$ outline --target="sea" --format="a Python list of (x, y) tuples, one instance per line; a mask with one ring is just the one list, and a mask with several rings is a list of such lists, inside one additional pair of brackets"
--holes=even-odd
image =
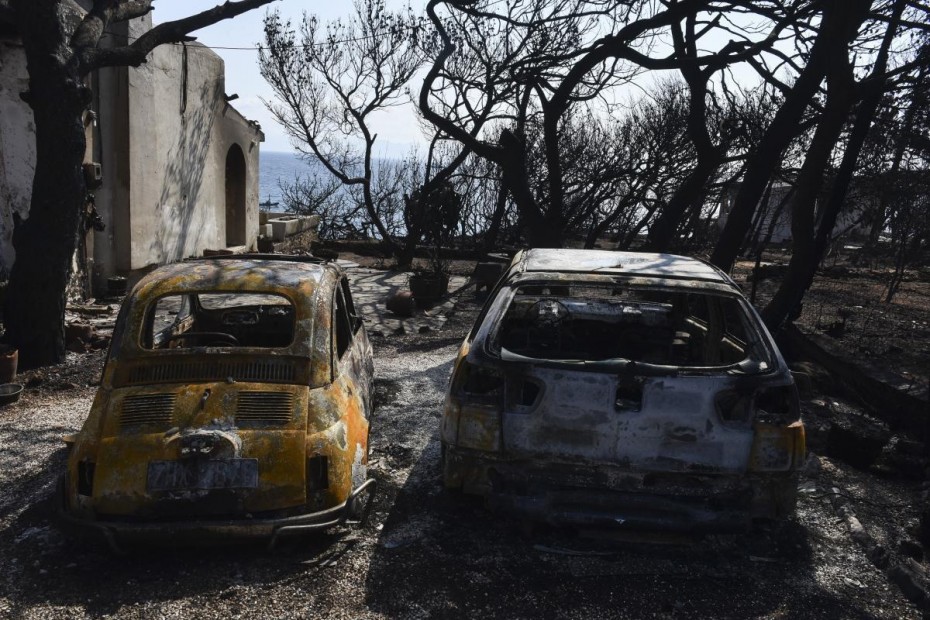
[[(259, 204), (269, 204), (279, 203), (275, 206), (260, 207), (264, 210), (284, 210), (280, 186), (282, 182), (287, 183), (292, 183), (301, 176), (307, 176), (314, 173), (322, 175), (328, 180), (329, 174), (320, 162), (313, 160), (308, 161), (303, 159), (297, 154), (289, 152), (262, 151), (260, 155), (259, 172)], [(383, 157), (373, 157), (372, 164), (373, 171), (376, 175), (379, 167), (397, 161), (393, 158)]]
[(297, 154), (286, 152), (261, 151), (259, 165), (259, 203), (279, 203), (271, 209), (282, 209), (280, 183), (285, 182), (291, 183), (298, 177), (312, 172), (319, 163), (309, 163), (303, 160)]

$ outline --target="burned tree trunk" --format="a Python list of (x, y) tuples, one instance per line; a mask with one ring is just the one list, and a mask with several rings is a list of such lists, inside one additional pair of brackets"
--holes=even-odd
[(499, 162), (502, 172), (502, 183), (508, 190), (519, 212), (524, 224), (527, 240), (529, 247), (546, 248), (561, 247), (563, 231), (560, 219), (561, 212), (556, 213), (551, 208), (547, 215), (542, 212), (529, 186), (529, 174), (526, 167), (525, 147), (521, 138), (508, 129), (501, 131), (499, 143), (504, 153)]
[[(792, 230), (794, 249), (786, 276), (772, 300), (762, 313), (763, 320), (771, 330), (777, 329), (800, 303), (804, 295), (811, 285), (817, 268), (823, 258), (839, 213), (846, 196), (860, 152), (864, 143), (885, 87), (888, 53), (897, 29), (904, 6), (904, 0), (897, 0), (878, 55), (858, 110), (839, 170), (820, 216), (820, 222), (815, 232), (814, 205), (816, 196), (810, 194), (811, 187), (799, 185), (798, 199), (801, 213), (796, 209), (792, 216)], [(832, 133), (834, 143), (854, 102), (854, 81), (853, 68), (845, 52), (834, 60), (833, 95), (829, 95), (823, 119), (815, 135), (808, 157), (815, 148), (822, 128), (828, 133)], [(818, 145), (822, 152), (816, 155), (823, 161), (817, 172), (816, 186), (821, 184), (828, 155), (832, 146)], [(799, 180), (803, 181), (807, 164), (806, 160)], [(809, 205), (800, 204), (802, 200)]]
[(507, 190), (501, 185), (498, 190), (495, 207), (491, 220), (482, 245), (482, 253), (487, 254), (493, 251), (496, 247), (507, 205)]
[(807, 271), (813, 272), (819, 262), (814, 241), (816, 205), (823, 184), (824, 174), (831, 153), (840, 135), (852, 103), (853, 82), (852, 69), (843, 50), (846, 67), (829, 80), (828, 95), (824, 112), (807, 152), (795, 189), (795, 195), (791, 214), (792, 254), (785, 277), (774, 297), (762, 312), (763, 319), (770, 330), (775, 331), (796, 305), (808, 284)]
[(33, 110), (36, 135), (36, 165), (29, 218), (15, 223), (13, 241), (16, 257), (10, 276), (4, 313), (7, 341), (19, 350), (21, 364), (26, 368), (62, 361), (65, 352), (64, 330), (65, 293), (75, 249), (86, 188), (82, 172), (82, 163), (86, 147), (82, 114), (90, 99), (90, 91), (83, 85), (76, 61), (67, 44), (67, 36), (53, 8), (22, 13), (29, 16), (23, 39), (30, 77), (29, 92), (22, 95)]
[(864, 19), (871, 4), (870, 0), (856, 0), (850, 3), (833, 0), (824, 3), (821, 23), (807, 63), (793, 86), (786, 94), (785, 99), (748, 162), (746, 172), (733, 206), (711, 258), (711, 262), (727, 272), (731, 269), (751, 225), (753, 216), (770, 178), (787, 146), (797, 133), (800, 119), (817, 90), (830, 65), (830, 60), (838, 50), (846, 55), (849, 42)]
[(678, 236), (679, 228), (690, 208), (700, 208), (707, 184), (717, 169), (722, 158), (712, 155), (707, 159), (702, 158), (700, 154), (697, 167), (691, 172), (672, 197), (668, 204), (661, 212), (657, 219), (649, 228), (648, 239), (645, 249), (650, 251), (661, 252), (669, 251), (672, 244)]

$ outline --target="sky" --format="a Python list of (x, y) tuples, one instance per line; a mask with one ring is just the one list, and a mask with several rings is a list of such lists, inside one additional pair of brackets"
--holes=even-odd
[[(305, 11), (314, 12), (323, 21), (349, 16), (353, 10), (352, 0), (277, 0), (268, 5), (193, 33), (199, 42), (210, 47), (256, 47), (263, 40), (263, 17), (270, 10), (278, 9), (284, 17), (297, 21)], [(214, 49), (226, 62), (226, 93), (239, 95), (232, 105), (244, 115), (260, 123), (266, 139), (261, 148), (266, 151), (293, 151), (288, 138), (267, 110), (261, 99), (271, 99), (273, 93), (260, 74), (258, 66), (258, 52), (253, 50), (234, 50)], [(373, 119), (373, 131), (378, 134), (376, 145), (376, 155), (390, 157), (403, 157), (411, 148), (424, 143), (413, 106), (405, 105), (381, 114)], [(185, 17), (221, 4), (221, 0), (156, 0), (152, 19), (157, 23)], [(401, 6), (401, 1), (389, 0), (388, 6)]]
[[(201, 43), (210, 47), (224, 59), (226, 68), (226, 93), (239, 95), (233, 104), (245, 117), (259, 121), (267, 139), (261, 148), (265, 151), (293, 151), (289, 139), (266, 108), (262, 100), (272, 98), (272, 91), (261, 76), (258, 67), (258, 53), (255, 49), (263, 40), (263, 18), (268, 11), (278, 9), (286, 20), (299, 21), (305, 11), (314, 13), (323, 21), (347, 17), (353, 13), (353, 0), (277, 0), (268, 5), (193, 33)], [(377, 134), (375, 156), (399, 158), (408, 154), (411, 149), (424, 146), (426, 141), (419, 123), (414, 105), (410, 103), (373, 115), (371, 122), (373, 132)], [(156, 0), (153, 18), (156, 23), (178, 19), (216, 6), (222, 0)], [(614, 99), (626, 101), (638, 95), (662, 77), (658, 72), (651, 72), (640, 81), (637, 89), (623, 88), (614, 93)], [(747, 67), (733, 67), (737, 74), (746, 74), (746, 84), (759, 80)], [(385, 0), (389, 8), (399, 9), (406, 5), (406, 0)], [(410, 0), (415, 9), (425, 5), (425, 0)], [(708, 38), (715, 48), (723, 45), (726, 41)], [(245, 50), (220, 48), (253, 48)]]

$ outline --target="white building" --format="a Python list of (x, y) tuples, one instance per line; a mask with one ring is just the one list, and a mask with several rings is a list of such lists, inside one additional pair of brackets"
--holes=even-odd
[[(775, 183), (761, 201), (753, 218), (753, 224), (750, 235), (752, 239), (762, 241), (771, 232), (770, 242), (777, 244), (788, 242), (792, 239), (791, 224), (791, 216), (793, 207), (792, 196), (792, 186), (786, 183)], [(834, 236), (849, 235), (867, 235), (869, 231), (864, 216), (873, 199), (863, 188), (857, 188), (854, 182), (847, 195), (844, 207), (838, 216), (834, 231)], [(733, 206), (741, 184), (734, 183), (723, 192), (717, 224), (718, 228), (722, 230)]]
[[(226, 101), (224, 60), (210, 50), (196, 43), (160, 46), (140, 68), (123, 67), (104, 69), (89, 77), (95, 98), (85, 120), (88, 142), (85, 160), (101, 164), (102, 184), (93, 191), (97, 210), (106, 230), (88, 233), (84, 258), (95, 288), (99, 290), (111, 275), (128, 275), (158, 265), (203, 253), (207, 249), (254, 249), (258, 232), (258, 202), (259, 144), (265, 139), (257, 124), (246, 119)], [(11, 242), (14, 213), (25, 220), (28, 216), (35, 157), (35, 135), (31, 111), (18, 95), (27, 90), (25, 55), (15, 33), (0, 31), (0, 277), (5, 276), (16, 257)], [(152, 27), (150, 15), (140, 19), (108, 26), (112, 33), (103, 44), (123, 45)]]

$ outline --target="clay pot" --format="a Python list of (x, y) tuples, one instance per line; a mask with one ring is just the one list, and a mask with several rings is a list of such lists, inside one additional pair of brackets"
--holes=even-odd
[(411, 291), (401, 291), (389, 297), (385, 304), (387, 309), (396, 315), (403, 317), (409, 317), (413, 315), (415, 308), (415, 304)]
[(126, 294), (127, 290), (127, 278), (120, 276), (114, 276), (107, 279), (108, 296), (121, 296)]
[(18, 359), (18, 350), (8, 345), (0, 345), (0, 384), (12, 383), (17, 373)]

